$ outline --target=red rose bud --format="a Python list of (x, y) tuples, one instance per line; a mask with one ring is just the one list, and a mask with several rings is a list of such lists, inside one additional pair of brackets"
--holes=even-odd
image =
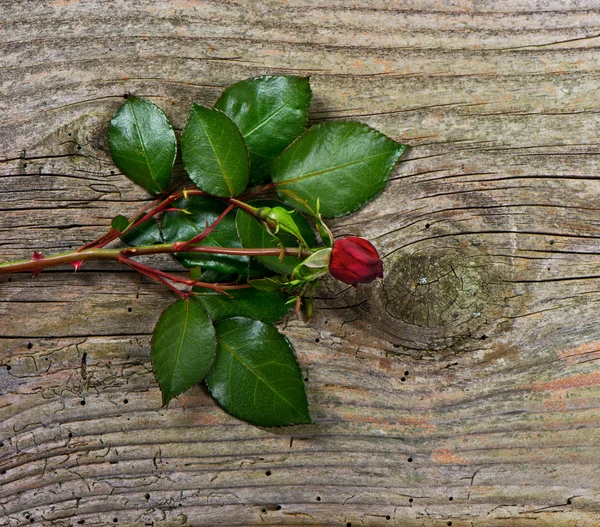
[(376, 249), (370, 242), (365, 239), (357, 237), (348, 237), (335, 241), (331, 257), (330, 266), (330, 273), (341, 282), (355, 286), (360, 283), (369, 283), (378, 278), (383, 278), (383, 264)]

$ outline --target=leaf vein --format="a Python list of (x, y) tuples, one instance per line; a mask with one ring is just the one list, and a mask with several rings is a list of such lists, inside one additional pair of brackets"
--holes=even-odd
[(133, 116), (135, 127), (136, 132), (139, 138), (141, 147), (143, 152), (143, 155), (146, 160), (147, 165), (152, 179), (160, 192), (162, 189), (159, 185), (151, 163), (144, 140), (142, 136), (138, 122), (137, 116), (134, 108), (131, 108), (131, 112)]
[(222, 175), (227, 185), (230, 192), (234, 197), (235, 193), (227, 173), (221, 159), (216, 150), (212, 140), (203, 121), (200, 121), (200, 123), (203, 128), (210, 145), (212, 149), (216, 159), (221, 169)]
[(284, 108), (294, 99), (294, 96), (290, 97), (290, 98), (277, 108), (261, 122), (248, 132), (244, 134), (244, 137), (247, 137), (262, 127), (266, 124), (278, 114)]
[(329, 167), (325, 169), (307, 174), (283, 181), (274, 183), (277, 188), (278, 187), (286, 185), (300, 181), (344, 168), (365, 162), (372, 159), (389, 155), (389, 152), (385, 152), (376, 154), (370, 156), (332, 167)]
[(246, 361), (230, 347), (221, 340), (217, 338), (217, 342), (223, 346), (229, 353), (255, 375), (255, 377), (261, 381), (278, 397), (294, 410), (294, 412), (298, 414), (303, 416), (302, 412), (301, 412), (286, 398), (277, 391), (253, 366)]

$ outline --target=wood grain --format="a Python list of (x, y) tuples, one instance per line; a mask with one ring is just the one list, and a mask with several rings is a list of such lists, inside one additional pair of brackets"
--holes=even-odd
[[(211, 106), (227, 84), (265, 73), (310, 75), (314, 95), (310, 120), (358, 119), (413, 147), (397, 167), (384, 194), (360, 212), (333, 222), (335, 235), (362, 235), (372, 240), (385, 256), (386, 277), (380, 285), (352, 289), (328, 280), (319, 291), (315, 318), (308, 324), (289, 318), (280, 327), (296, 347), (316, 425), (277, 430), (259, 429), (240, 422), (221, 411), (201, 387), (194, 388), (163, 410), (149, 361), (149, 337), (156, 319), (172, 298), (169, 292), (115, 265), (91, 263), (75, 274), (65, 270), (0, 278), (0, 525), (207, 525), (597, 526), (600, 520), (600, 369), (600, 330), (596, 319), (600, 300), (599, 141), (600, 4), (595, 0), (450, 1), (224, 0), (158, 2), (9, 0), (1, 4), (0, 42), (0, 261), (29, 257), (34, 249), (48, 254), (84, 244), (105, 231), (112, 216), (137, 209), (149, 198), (117, 172), (107, 152), (106, 133), (110, 117), (129, 92), (151, 99), (181, 131), (192, 101)], [(178, 268), (166, 257), (159, 262), (165, 270)]]

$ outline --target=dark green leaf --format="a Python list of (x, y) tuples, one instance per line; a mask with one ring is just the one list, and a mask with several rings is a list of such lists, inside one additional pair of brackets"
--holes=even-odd
[(121, 232), (125, 231), (128, 227), (130, 223), (127, 217), (126, 217), (122, 215), (118, 215), (111, 221), (111, 225), (112, 229), (114, 229), (120, 232)]
[(190, 268), (189, 272), (189, 276), (191, 280), (195, 280), (200, 281), (201, 277), (203, 273), (201, 266), (198, 266)]
[(128, 245), (136, 247), (142, 246), (146, 246), (163, 243), (159, 225), (156, 219), (152, 217), (139, 225), (128, 231), (121, 236), (121, 240)]
[(218, 349), (214, 364), (206, 377), (206, 383), (213, 396), (224, 409), (231, 414), (255, 425), (269, 427), (311, 423), (303, 380), (292, 346), (289, 341), (270, 324), (244, 317), (235, 317), (218, 322), (215, 326), (217, 334)]
[[(210, 197), (202, 196), (190, 196), (187, 200), (183, 198), (173, 203), (172, 207), (186, 210), (188, 212), (176, 211), (167, 212), (162, 219), (162, 232), (165, 243), (173, 243), (177, 241), (188, 241), (203, 231), (207, 225), (211, 225), (226, 208), (223, 204)], [(175, 253), (175, 258), (187, 267), (194, 267), (199, 266), (204, 270), (213, 270), (222, 274), (247, 274), (249, 258), (245, 256), (210, 254), (187, 252)], [(241, 248), (242, 245), (238, 236), (235, 221), (235, 216), (233, 211), (221, 221), (210, 235), (202, 241), (199, 245), (233, 248)]]
[(320, 198), (320, 211), (324, 217), (335, 217), (350, 213), (367, 203), (382, 191), (397, 160), (407, 148), (364, 124), (353, 122), (329, 122), (312, 127), (281, 154), (272, 166), (272, 174), (278, 193), (282, 200), (306, 212), (316, 211), (317, 199)]
[(112, 158), (118, 168), (130, 179), (151, 193), (155, 194), (163, 192), (169, 184), (172, 168), (175, 160), (177, 147), (175, 134), (169, 121), (163, 112), (155, 105), (141, 98), (130, 96), (125, 104), (117, 110), (112, 119), (108, 134), (109, 146)]
[[(243, 247), (250, 248), (259, 248), (298, 247), (298, 242), (293, 235), (281, 231), (276, 235), (272, 235), (267, 232), (260, 222), (238, 208), (236, 216), (237, 231)], [(256, 258), (260, 263), (277, 272), (290, 274), (299, 262), (299, 258), (292, 256), (286, 256), (280, 261), (279, 256), (261, 256)], [(295, 214), (294, 219), (304, 239), (310, 247), (314, 247), (316, 243), (315, 235), (305, 218), (300, 214)], [(255, 200), (247, 203), (255, 207), (268, 207), (281, 206), (281, 203), (270, 200)], [(293, 210), (292, 207), (284, 206), (289, 210)]]
[(214, 360), (216, 351), (216, 341), (214, 328), (207, 314), (200, 304), (191, 300), (179, 300), (166, 309), (161, 315), (153, 332), (151, 356), (153, 369), (161, 389), (164, 406), (174, 397), (182, 393), (203, 379)]
[(227, 318), (239, 316), (251, 317), (266, 322), (278, 322), (292, 307), (286, 303), (291, 297), (279, 291), (269, 292), (260, 291), (252, 288), (226, 291), (231, 297), (204, 288), (194, 288), (195, 294), (193, 298), (202, 304), (211, 319), (215, 322)]
[(235, 123), (225, 114), (221, 111), (193, 104), (190, 114), (181, 138), (182, 162), (191, 179), (199, 188), (212, 195), (223, 197), (230, 197), (238, 195), (245, 189), (249, 182), (249, 161), (248, 152), (242, 136)]
[(295, 284), (291, 283), (289, 278), (284, 275), (277, 275), (273, 276), (248, 279), (248, 284), (259, 291), (270, 292), (279, 291), (290, 288), (300, 282), (294, 280)]
[[(216, 283), (228, 283), (235, 282), (239, 275), (231, 274), (220, 273), (212, 269), (203, 270), (197, 280), (201, 282)], [(246, 275), (247, 270), (248, 269), (244, 268), (243, 272), (238, 274)]]
[(255, 279), (262, 278), (267, 276), (271, 276), (273, 273), (272, 271), (260, 263), (254, 258), (250, 258), (250, 264), (248, 270), (248, 279)]
[(226, 89), (216, 103), (215, 108), (223, 111), (233, 119), (241, 131), (250, 152), (251, 166), (251, 183), (258, 184), (268, 180), (270, 176), (269, 167), (272, 161), (295, 139), (304, 131), (306, 124), (311, 97), (311, 92), (308, 78), (293, 76), (265, 76), (238, 82)]

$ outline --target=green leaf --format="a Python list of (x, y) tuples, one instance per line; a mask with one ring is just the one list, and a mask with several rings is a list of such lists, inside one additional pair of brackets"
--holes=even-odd
[(278, 322), (292, 307), (286, 303), (291, 297), (279, 291), (269, 292), (260, 291), (252, 288), (226, 291), (231, 297), (209, 290), (197, 287), (192, 289), (195, 293), (193, 298), (201, 304), (214, 322), (227, 318), (239, 316), (250, 317), (266, 322)]
[(218, 345), (217, 354), (213, 366), (206, 377), (206, 383), (213, 396), (224, 409), (234, 416), (258, 426), (272, 427), (311, 423), (302, 375), (295, 356), (294, 350), (289, 341), (270, 324), (244, 317), (237, 317), (224, 320), (215, 324)]
[(120, 238), (125, 244), (135, 247), (146, 246), (163, 243), (163, 241), (158, 221), (153, 217), (144, 222), (123, 234)]
[(199, 188), (212, 195), (223, 197), (233, 197), (244, 191), (249, 182), (249, 161), (248, 152), (242, 136), (235, 123), (225, 114), (221, 111), (193, 104), (190, 114), (181, 138), (182, 162), (191, 179)]
[(216, 351), (216, 342), (215, 331), (211, 321), (205, 311), (199, 303), (188, 299), (175, 302), (162, 313), (153, 332), (151, 349), (152, 365), (161, 389), (163, 405), (167, 404), (172, 398), (182, 393), (203, 379), (214, 360)]
[(130, 223), (127, 217), (126, 217), (122, 215), (118, 215), (111, 221), (111, 225), (112, 229), (114, 229), (120, 232), (124, 231), (129, 227)]
[(363, 124), (354, 122), (329, 122), (312, 127), (282, 153), (272, 165), (272, 175), (278, 194), (283, 201), (305, 212), (316, 211), (317, 202), (320, 198), (320, 211), (324, 217), (333, 217), (345, 215), (359, 208), (371, 200), (382, 191), (397, 160), (408, 147), (395, 142), (381, 133)]
[(260, 291), (269, 292), (280, 291), (294, 286), (300, 283), (300, 281), (292, 281), (295, 283), (291, 283), (289, 279), (284, 275), (277, 275), (273, 276), (248, 279), (248, 284)]
[[(259, 221), (239, 208), (236, 215), (237, 230), (243, 247), (252, 248), (299, 247), (298, 241), (293, 235), (281, 231), (276, 235), (269, 234)], [(299, 262), (298, 258), (294, 256), (286, 256), (280, 261), (278, 256), (261, 256), (256, 258), (259, 262), (270, 269), (280, 273), (290, 274)], [(305, 218), (298, 213), (294, 219), (304, 239), (311, 248), (317, 244), (314, 233)], [(281, 203), (270, 200), (255, 200), (247, 203), (254, 207), (268, 207), (281, 206)], [(288, 210), (293, 211), (292, 207), (284, 206)]]
[[(165, 243), (173, 243), (177, 241), (188, 241), (203, 231), (207, 224), (211, 225), (225, 209), (225, 205), (208, 196), (190, 196), (189, 199), (182, 198), (173, 203), (172, 208), (186, 209), (186, 212), (181, 211), (171, 211), (164, 214), (162, 221), (162, 232)], [(187, 268), (199, 266), (204, 270), (213, 270), (222, 274), (247, 274), (249, 260), (247, 256), (208, 254), (190, 252), (174, 253), (175, 258)], [(233, 248), (241, 248), (242, 246), (236, 229), (235, 216), (233, 211), (221, 221), (210, 235), (202, 241), (199, 245)]]
[(293, 76), (264, 76), (239, 82), (227, 88), (215, 103), (215, 107), (230, 116), (239, 128), (249, 149), (251, 162), (251, 184), (257, 184), (267, 181), (270, 176), (269, 166), (282, 151), (305, 130), (311, 98), (311, 92), (308, 78)]
[(331, 258), (332, 248), (324, 248), (316, 251), (299, 263), (292, 273), (292, 278), (307, 282), (309, 281), (313, 281), (329, 273), (329, 266)]
[(165, 190), (169, 183), (177, 149), (176, 138), (171, 124), (164, 113), (157, 106), (146, 100), (138, 97), (130, 96), (127, 101), (113, 116), (108, 133), (108, 141), (112, 158), (116, 166), (131, 180), (153, 194), (161, 193)]

